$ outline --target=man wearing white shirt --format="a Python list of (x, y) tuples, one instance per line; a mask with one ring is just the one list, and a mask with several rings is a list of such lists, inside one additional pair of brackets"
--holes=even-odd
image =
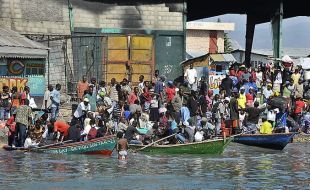
[(188, 84), (191, 89), (192, 90), (196, 91), (197, 89), (197, 73), (196, 69), (193, 68), (193, 64), (190, 64), (190, 68), (189, 68), (186, 70), (184, 76), (186, 81), (187, 79), (188, 83)]
[(50, 109), (52, 102), (50, 98), (50, 95), (53, 90), (53, 86), (52, 85), (48, 85), (48, 89), (45, 91), (42, 107), (42, 109)]
[(274, 82), (273, 89), (275, 91), (280, 92), (282, 81), (282, 76), (281, 71), (279, 68), (277, 71), (276, 69)]
[(84, 123), (84, 119), (85, 119), (87, 113), (90, 112), (91, 107), (90, 106), (88, 98), (84, 98), (83, 102), (80, 103), (77, 108), (75, 112), (74, 113), (74, 117), (80, 121), (82, 125)]

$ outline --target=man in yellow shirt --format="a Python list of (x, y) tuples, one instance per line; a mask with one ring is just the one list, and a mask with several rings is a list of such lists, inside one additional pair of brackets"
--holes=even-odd
[(294, 82), (294, 85), (297, 85), (299, 80), (301, 76), (299, 72), (298, 73), (298, 69), (295, 69), (295, 74), (294, 72), (291, 76), (291, 80), (292, 78)]
[(245, 88), (241, 87), (240, 90), (239, 98), (237, 99), (238, 103), (238, 107), (241, 109), (244, 109), (246, 106), (246, 99), (245, 92)]
[(273, 131), (271, 123), (265, 118), (262, 118), (263, 123), (262, 124), (261, 128), (260, 129), (260, 133), (263, 134), (272, 134), (272, 130)]

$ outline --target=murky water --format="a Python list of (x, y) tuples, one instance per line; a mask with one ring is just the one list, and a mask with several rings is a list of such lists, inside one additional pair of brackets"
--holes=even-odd
[(310, 189), (310, 144), (304, 143), (299, 144), (297, 143), (290, 144), (282, 151), (276, 151), (250, 147), (231, 143), (222, 155), (212, 156), (201, 155), (152, 156), (141, 154), (131, 155), (131, 158), (126, 162), (118, 161), (115, 155), (108, 157), (84, 155), (54, 155), (18, 152), (10, 152), (0, 151), (0, 189), (29, 189), (33, 190), (66, 189), (72, 189), (76, 190), (85, 189), (175, 189)]

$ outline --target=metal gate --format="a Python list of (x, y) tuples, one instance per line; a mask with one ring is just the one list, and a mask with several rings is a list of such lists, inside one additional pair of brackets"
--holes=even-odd
[(126, 78), (130, 81), (135, 85), (139, 82), (139, 76), (143, 74), (146, 81), (151, 81), (153, 75), (154, 67), (154, 44), (152, 36), (126, 35), (109, 35), (108, 38), (107, 48), (103, 65), (105, 77), (105, 79), (108, 83), (113, 77), (119, 82)]

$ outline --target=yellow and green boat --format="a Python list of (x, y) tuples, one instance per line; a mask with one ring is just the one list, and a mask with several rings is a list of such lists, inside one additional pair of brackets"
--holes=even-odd
[(140, 151), (152, 154), (221, 154), (227, 146), (232, 140), (232, 138), (222, 139), (224, 138), (221, 139), (205, 140), (206, 141), (181, 144), (158, 145), (154, 145), (152, 146), (146, 147), (143, 145), (138, 145), (130, 144), (129, 147), (134, 151)]

